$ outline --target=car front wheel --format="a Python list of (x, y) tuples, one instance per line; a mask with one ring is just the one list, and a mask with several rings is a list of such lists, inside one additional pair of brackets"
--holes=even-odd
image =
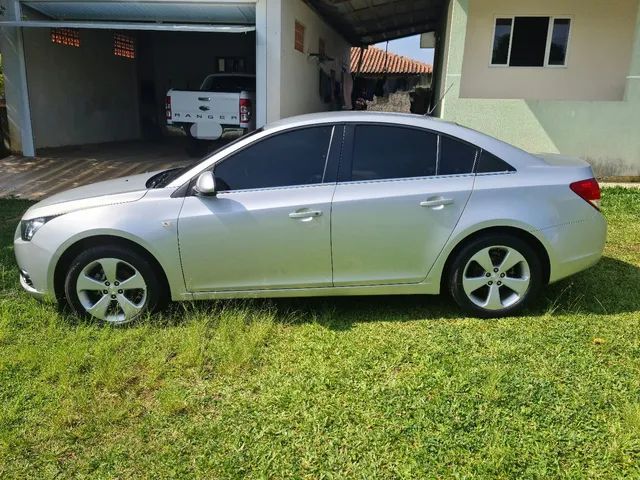
[(468, 313), (483, 318), (492, 318), (503, 317), (517, 313), (532, 299), (538, 295), (543, 283), (543, 271), (539, 256), (529, 244), (516, 236), (495, 234), (477, 238), (464, 247), (454, 258), (449, 277), (449, 286), (450, 292), (457, 304)]
[(128, 323), (140, 317), (146, 312), (151, 312), (158, 309), (166, 296), (163, 288), (153, 267), (145, 257), (127, 249), (116, 246), (98, 246), (89, 249), (77, 256), (72, 262), (65, 279), (65, 294), (68, 304), (76, 315), (84, 317), (91, 317), (104, 322), (115, 325)]

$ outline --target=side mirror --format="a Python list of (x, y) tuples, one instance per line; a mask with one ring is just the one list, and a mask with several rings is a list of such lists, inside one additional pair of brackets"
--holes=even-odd
[(195, 190), (197, 194), (205, 196), (210, 196), (216, 194), (216, 183), (214, 175), (211, 171), (206, 171), (201, 173), (197, 179), (195, 186)]

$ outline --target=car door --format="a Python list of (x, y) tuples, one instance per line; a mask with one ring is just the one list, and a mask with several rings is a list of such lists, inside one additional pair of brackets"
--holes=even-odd
[(418, 283), (424, 280), (454, 229), (470, 196), (474, 181), (473, 169), (477, 154), (475, 147), (427, 130), (400, 125), (380, 124), (360, 124), (348, 127), (344, 148), (344, 153), (332, 207), (332, 249), (335, 286)]
[[(195, 292), (233, 290), (275, 289), (330, 286), (332, 282), (330, 241), (330, 210), (342, 134), (334, 135), (335, 126), (329, 125), (291, 130), (263, 137), (217, 163), (213, 168), (217, 192), (215, 196), (187, 195), (179, 219), (179, 247), (187, 290)], [(336, 171), (328, 165), (330, 158), (335, 158)]]

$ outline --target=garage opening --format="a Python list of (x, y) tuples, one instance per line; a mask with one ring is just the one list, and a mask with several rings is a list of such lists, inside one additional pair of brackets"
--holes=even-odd
[[(156, 158), (162, 165), (185, 161), (192, 155), (200, 154), (200, 146), (193, 138), (223, 141), (246, 132), (255, 126), (256, 58), (255, 9), (253, 4), (182, 3), (28, 2), (23, 5), (24, 49), (34, 138), (38, 157), (89, 157), (105, 160), (131, 159), (137, 161)], [(239, 90), (233, 79), (243, 78), (243, 89)]]

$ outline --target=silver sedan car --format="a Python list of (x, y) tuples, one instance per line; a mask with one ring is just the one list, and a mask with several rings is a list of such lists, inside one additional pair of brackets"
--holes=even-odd
[(457, 125), (416, 115), (347, 112), (307, 115), (277, 122), (240, 139), (191, 166), (102, 182), (59, 193), (29, 208), (15, 234), (15, 250), (23, 288), (37, 298), (67, 303), (75, 313), (117, 325), (163, 307), (168, 301), (249, 297), (289, 297), (355, 295), (433, 294), (448, 292), (465, 313), (480, 317), (497, 317), (515, 314), (545, 286), (588, 268), (600, 260), (606, 239), (606, 222), (599, 210), (600, 190), (590, 166), (581, 160), (559, 156), (535, 156), (483, 134)]

